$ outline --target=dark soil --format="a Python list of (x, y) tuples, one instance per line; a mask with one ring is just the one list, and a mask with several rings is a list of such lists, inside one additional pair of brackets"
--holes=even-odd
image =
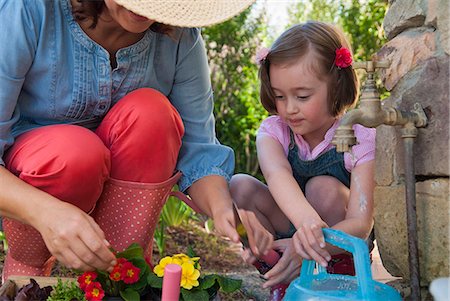
[[(157, 264), (160, 258), (165, 256), (188, 252), (188, 246), (191, 246), (196, 254), (200, 259), (201, 270), (203, 274), (215, 273), (219, 274), (236, 273), (244, 273), (255, 270), (255, 268), (245, 263), (239, 255), (240, 245), (231, 242), (212, 233), (207, 233), (201, 222), (191, 220), (178, 227), (168, 227), (165, 231), (165, 238), (166, 246), (164, 254), (159, 254), (156, 243), (154, 243), (152, 264)], [(58, 277), (76, 277), (77, 274), (57, 263), (52, 272), (52, 276)], [(220, 293), (221, 300), (252, 300), (251, 296), (246, 296), (243, 292), (239, 291), (232, 294), (226, 294)], [(3, 267), (3, 263), (5, 254), (2, 243), (0, 246), (0, 271)]]
[[(226, 273), (247, 271), (254, 268), (243, 261), (239, 254), (241, 246), (218, 236), (212, 233), (207, 233), (205, 229), (197, 222), (192, 221), (179, 227), (166, 228), (166, 249), (162, 257), (179, 253), (187, 253), (189, 245), (192, 247), (196, 255), (200, 257), (200, 263), (203, 272), (212, 273)], [(153, 262), (157, 263), (161, 256), (158, 251), (156, 244), (154, 244), (154, 255)]]

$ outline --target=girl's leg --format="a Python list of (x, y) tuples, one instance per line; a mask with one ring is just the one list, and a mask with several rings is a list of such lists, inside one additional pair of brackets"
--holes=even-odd
[[(270, 192), (267, 186), (252, 176), (241, 174), (237, 174), (232, 177), (230, 184), (230, 191), (233, 198), (239, 207), (254, 212), (261, 223), (265, 228), (275, 235), (277, 233), (289, 233), (291, 225), (288, 219), (277, 205)], [(281, 283), (270, 288), (269, 301), (280, 301), (284, 296), (288, 283)], [(257, 262), (253, 264), (258, 268), (259, 264)]]
[(330, 227), (343, 220), (344, 220), (346, 212), (346, 207), (348, 203), (350, 195), (350, 190), (336, 178), (329, 176), (318, 176), (309, 180), (306, 185), (305, 194), (306, 198), (311, 205), (321, 217)]
[(243, 174), (238, 174), (233, 176), (230, 182), (230, 191), (232, 196), (238, 207), (254, 212), (263, 226), (269, 231), (274, 234), (277, 232), (282, 233), (287, 233), (290, 229), (290, 224), (288, 219), (277, 205), (270, 192), (267, 186), (255, 178), (251, 176)]
[(140, 243), (147, 250), (147, 254), (151, 256), (152, 239), (154, 231), (160, 212), (170, 190), (177, 181), (177, 176), (173, 176), (184, 130), (181, 118), (176, 110), (165, 96), (153, 89), (139, 89), (129, 94), (119, 101), (110, 111), (96, 132), (111, 152), (111, 178), (106, 184), (102, 195), (93, 214), (94, 218), (104, 231), (107, 238), (115, 249), (123, 250), (132, 242)]
[[(346, 209), (350, 195), (350, 190), (345, 185), (335, 178), (330, 176), (317, 176), (308, 181), (306, 185), (306, 198), (326, 223), (330, 226), (332, 226), (345, 219)], [(333, 255), (327, 269), (329, 273), (351, 275), (355, 275), (354, 263), (351, 254), (345, 252)]]
[[(20, 135), (5, 155), (6, 168), (25, 182), (54, 196), (59, 199), (73, 204), (86, 212), (92, 209), (101, 192), (109, 173), (109, 152), (95, 134), (81, 127), (69, 125), (53, 125), (39, 128)], [(8, 275), (49, 275), (52, 265), (51, 256), (39, 232), (32, 227), (10, 219), (4, 219), (3, 226), (9, 245), (3, 272), (3, 279), (7, 279)]]

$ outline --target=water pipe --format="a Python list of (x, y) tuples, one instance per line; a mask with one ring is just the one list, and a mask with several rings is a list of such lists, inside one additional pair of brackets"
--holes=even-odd
[(355, 145), (357, 141), (352, 128), (354, 124), (360, 124), (366, 127), (375, 128), (382, 124), (394, 126), (399, 125), (403, 126), (402, 131), (402, 138), (404, 142), (405, 152), (405, 183), (407, 226), (408, 242), (410, 283), (412, 300), (420, 300), (420, 277), (417, 232), (416, 203), (414, 158), (414, 139), (417, 135), (417, 128), (426, 126), (427, 122), (427, 118), (420, 104), (415, 102), (414, 109), (409, 112), (400, 110), (396, 108), (382, 106), (380, 97), (375, 84), (374, 75), (376, 68), (387, 68), (390, 63), (383, 61), (368, 61), (366, 62), (355, 62), (352, 68), (359, 69), (365, 69), (367, 72), (367, 79), (363, 87), (360, 99), (360, 105), (358, 109), (352, 110), (344, 115), (332, 141), (336, 146), (337, 152), (345, 152), (349, 151), (351, 146)]

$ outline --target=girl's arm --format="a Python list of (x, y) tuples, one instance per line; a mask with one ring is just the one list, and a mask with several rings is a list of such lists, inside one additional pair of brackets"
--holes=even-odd
[(344, 220), (333, 226), (333, 228), (343, 231), (354, 236), (366, 239), (369, 235), (373, 225), (373, 197), (375, 184), (374, 177), (374, 160), (371, 160), (355, 167), (352, 171), (350, 190), (350, 197), (345, 218)]
[(323, 265), (326, 265), (326, 260), (330, 258), (328, 251), (324, 249), (325, 245), (323, 234), (321, 229), (328, 226), (306, 199), (301, 189), (293, 176), (292, 170), (280, 143), (273, 138), (265, 135), (257, 136), (256, 145), (257, 143), (258, 158), (262, 172), (272, 195), (280, 208), (297, 229), (302, 229), (302, 233), (309, 242), (308, 246), (306, 246), (308, 253), (298, 252), (301, 256), (308, 259), (313, 258)]

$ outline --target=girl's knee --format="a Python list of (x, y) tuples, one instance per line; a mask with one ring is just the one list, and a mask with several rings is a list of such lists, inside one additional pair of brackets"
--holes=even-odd
[(349, 198), (349, 189), (344, 184), (334, 177), (328, 176), (318, 176), (313, 178), (312, 178), (307, 182), (305, 190), (305, 196), (308, 201), (322, 217), (328, 215), (333, 212), (340, 212), (345, 209), (347, 203)]
[(232, 177), (230, 184), (230, 192), (234, 201), (235, 201), (240, 208), (244, 208), (248, 209), (253, 206), (255, 201), (254, 196), (258, 193), (259, 189), (258, 189), (261, 184), (257, 179), (249, 175), (243, 174), (237, 174)]

